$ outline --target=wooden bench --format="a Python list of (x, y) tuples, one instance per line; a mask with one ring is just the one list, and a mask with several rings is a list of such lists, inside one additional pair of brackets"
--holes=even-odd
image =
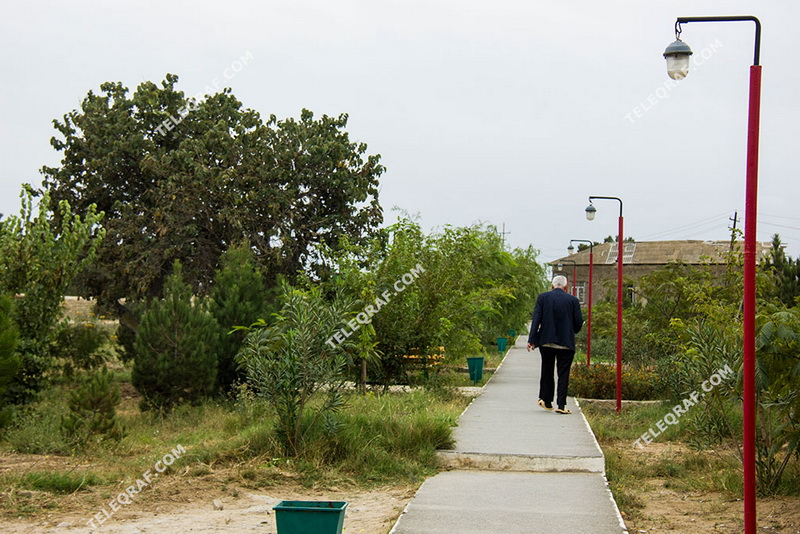
[(441, 365), (445, 359), (445, 348), (440, 346), (438, 352), (434, 354), (421, 355), (419, 354), (413, 354), (403, 355), (402, 358), (405, 363), (413, 367), (421, 367), (427, 374), (427, 371)]

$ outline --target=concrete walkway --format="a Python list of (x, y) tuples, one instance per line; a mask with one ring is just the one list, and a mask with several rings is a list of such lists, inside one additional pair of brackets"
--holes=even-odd
[(393, 528), (390, 534), (463, 534), (467, 533), (528, 534), (620, 534), (627, 531), (604, 477), (604, 456), (573, 397), (567, 400), (573, 415), (560, 415), (543, 410), (536, 405), (541, 362), (538, 351), (528, 353), (526, 349), (527, 336), (520, 336), (480, 395), (462, 415), (455, 433), (456, 450), (440, 452), (443, 462), (450, 470), (442, 472), (424, 482)]

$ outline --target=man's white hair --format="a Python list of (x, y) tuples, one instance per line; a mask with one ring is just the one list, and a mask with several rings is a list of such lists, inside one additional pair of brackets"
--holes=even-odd
[(555, 288), (559, 288), (563, 289), (567, 287), (568, 281), (567, 282), (567, 277), (563, 275), (557, 275), (553, 278), (552, 283), (552, 287)]

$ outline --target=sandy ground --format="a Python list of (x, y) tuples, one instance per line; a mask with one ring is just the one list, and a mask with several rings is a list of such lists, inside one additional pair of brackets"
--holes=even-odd
[[(733, 500), (720, 494), (702, 492), (680, 493), (661, 487), (647, 492), (645, 508), (639, 513), (636, 521), (626, 521), (631, 533), (670, 534), (742, 533), (743, 529), (743, 505), (740, 499)], [(758, 533), (763, 534), (800, 534), (800, 498), (761, 498), (757, 502), (758, 524)]]
[[(743, 529), (743, 501), (739, 498), (732, 498), (726, 494), (704, 491), (676, 491), (670, 488), (666, 478), (649, 478), (641, 481), (639, 496), (645, 504), (644, 509), (636, 512), (632, 518), (622, 513), (631, 534), (674, 534), (741, 533)], [(772, 497), (757, 499), (758, 530), (759, 534), (800, 534), (800, 497)], [(664, 443), (653, 443), (642, 449), (633, 447), (629, 451), (635, 455), (646, 456), (651, 462), (666, 454), (677, 455), (692, 452), (689, 448), (683, 445)]]
[[(282, 500), (322, 500), (347, 501), (344, 533), (387, 534), (416, 491), (417, 486), (389, 487), (367, 490), (344, 488), (308, 489), (295, 482), (290, 476), (276, 475), (274, 484), (265, 479), (247, 481), (238, 467), (219, 468), (198, 477), (186, 471), (161, 478), (101, 524), (95, 532), (121, 534), (152, 533), (164, 534), (225, 532), (277, 534), (273, 507)], [(678, 492), (668, 487), (664, 479), (642, 480), (640, 497), (646, 506), (630, 517), (623, 514), (631, 534), (673, 534), (742, 533), (742, 501), (723, 494), (707, 492)], [(121, 488), (103, 486), (65, 495), (54, 495), (44, 492), (0, 489), (0, 532), (18, 534), (90, 532), (89, 521), (104, 508), (109, 512), (108, 503)], [(758, 505), (759, 533), (800, 534), (800, 497), (759, 498)], [(93, 466), (76, 458), (10, 454), (0, 454), (0, 474), (9, 472), (91, 470)], [(661, 454), (655, 447), (649, 454)]]
[[(247, 481), (237, 467), (216, 469), (201, 476), (193, 476), (186, 471), (161, 478), (101, 524), (96, 532), (115, 534), (158, 533), (163, 534), (223, 532), (277, 534), (273, 507), (283, 500), (320, 500), (347, 501), (344, 533), (387, 534), (415, 492), (418, 486), (390, 487), (368, 490), (346, 488), (308, 489), (281, 474), (265, 487), (258, 487), (258, 481)], [(625, 519), (631, 534), (673, 534), (742, 533), (742, 501), (723, 494), (706, 492), (678, 492), (668, 487), (664, 479), (642, 480), (640, 496), (646, 507)], [(105, 508), (110, 513), (108, 503), (121, 488), (113, 489), (103, 486), (64, 495), (54, 495), (44, 492), (0, 489), (0, 532), (14, 534), (92, 532), (88, 522)], [(759, 533), (800, 534), (800, 497), (759, 498), (758, 505)], [(51, 456), (0, 454), (0, 473), (25, 471), (91, 469), (91, 465), (74, 458)]]
[(102, 502), (92, 507), (85, 503), (63, 503), (61, 511), (43, 514), (35, 518), (3, 519), (0, 531), (6, 533), (50, 533), (95, 532), (120, 534), (155, 533), (163, 534), (224, 532), (229, 533), (248, 533), (277, 534), (273, 507), (283, 500), (332, 500), (348, 502), (345, 515), (344, 533), (387, 533), (413, 495), (416, 488), (397, 488), (369, 491), (304, 491), (300, 488), (272, 488), (262, 491), (230, 489), (225, 493), (208, 488), (201, 482), (192, 481), (189, 487), (168, 489), (160, 488), (159, 496), (152, 495), (135, 500), (114, 513), (95, 529), (90, 528), (89, 520), (103, 508)]
[[(223, 532), (277, 534), (273, 506), (284, 500), (329, 501), (346, 501), (344, 533), (387, 534), (417, 489), (419, 485), (393, 486), (361, 491), (348, 487), (306, 488), (294, 480), (290, 474), (244, 466), (213, 469), (202, 475), (193, 475), (189, 469), (157, 479), (129, 502), (113, 513), (108, 503), (125, 487), (111, 488), (107, 486), (92, 487), (65, 495), (0, 487), (0, 533), (47, 533), (96, 532), (114, 534), (158, 533), (163, 534)], [(80, 459), (61, 456), (0, 453), (0, 474), (25, 472), (91, 470), (95, 466)], [(104, 508), (110, 516), (101, 523), (95, 518), (96, 529), (92, 530), (89, 522), (97, 515), (102, 519)]]

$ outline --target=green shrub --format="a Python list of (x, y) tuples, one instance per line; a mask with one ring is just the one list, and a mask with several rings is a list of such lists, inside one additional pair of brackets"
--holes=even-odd
[(61, 358), (64, 375), (71, 378), (78, 369), (88, 371), (99, 367), (105, 363), (106, 355), (101, 349), (109, 339), (107, 332), (95, 322), (88, 321), (74, 324), (67, 324), (59, 329), (55, 337), (55, 342), (52, 353), (54, 357)]
[[(669, 355), (665, 353), (659, 344), (653, 342), (647, 328), (646, 324), (640, 323), (633, 317), (625, 316), (623, 330), (623, 357), (626, 364), (639, 367), (645, 367), (658, 366), (663, 360), (669, 361)], [(592, 362), (616, 362), (616, 334), (601, 336), (596, 335), (593, 328), (592, 337)], [(586, 351), (586, 337), (585, 328), (576, 337), (576, 343), (580, 350)]]
[(101, 441), (110, 440), (119, 441), (123, 436), (123, 429), (116, 417), (116, 407), (120, 401), (119, 385), (113, 382), (106, 368), (91, 376), (77, 389), (71, 393), (68, 401), (69, 413), (61, 419), (61, 431), (68, 440), (79, 448)]
[(21, 366), (9, 385), (6, 396), (12, 403), (21, 404), (32, 402), (47, 383), (48, 373), (52, 366), (51, 347), (55, 331), (63, 314), (63, 298), (67, 288), (77, 274), (92, 262), (105, 233), (100, 224), (103, 218), (94, 205), (89, 206), (83, 215), (74, 213), (65, 200), (55, 205), (47, 192), (38, 199), (38, 206), (34, 208), (35, 193), (30, 186), (25, 186), (21, 195), (22, 207), (19, 216), (10, 216), (0, 221), (0, 293), (22, 295), (15, 301), (14, 318), (20, 337), (17, 352), (21, 358)]
[(5, 440), (15, 452), (29, 454), (67, 454), (72, 452), (72, 447), (63, 436), (60, 430), (60, 425), (62, 418), (66, 413), (66, 407), (63, 402), (42, 401), (22, 408), (15, 415), (13, 422), (4, 435)]
[[(581, 364), (573, 365), (571, 372), (569, 390), (571, 395), (584, 398), (603, 399), (611, 399), (616, 398), (616, 365), (599, 363), (588, 366)], [(651, 368), (632, 368), (628, 366), (623, 366), (622, 379), (622, 398), (628, 400), (657, 400), (659, 395), (663, 394), (663, 388), (657, 374)]]
[(132, 376), (132, 383), (143, 397), (141, 409), (155, 408), (168, 410), (180, 402), (198, 402), (213, 391), (217, 372), (218, 324), (210, 313), (206, 311), (200, 302), (194, 302), (190, 287), (183, 281), (181, 265), (176, 261), (173, 274), (167, 279), (163, 299), (156, 300), (141, 321), (134, 345), (136, 353)]
[(21, 364), (21, 360), (16, 353), (16, 349), (18, 337), (18, 331), (12, 319), (13, 304), (10, 298), (6, 296), (0, 296), (0, 430), (10, 422), (13, 408), (6, 405), (5, 398), (6, 388), (16, 374)]
[(92, 473), (77, 473), (45, 472), (31, 472), (23, 475), (15, 482), (19, 487), (53, 493), (68, 494), (78, 491), (88, 486), (97, 485), (101, 483), (97, 476)]

